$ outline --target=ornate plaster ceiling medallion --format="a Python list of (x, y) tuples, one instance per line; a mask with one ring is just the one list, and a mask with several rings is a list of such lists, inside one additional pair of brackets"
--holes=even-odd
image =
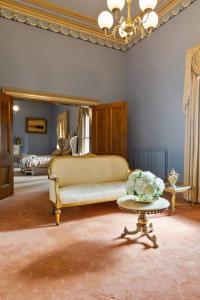
[[(130, 17), (133, 23), (132, 23), (130, 32), (126, 24), (127, 18), (123, 18), (122, 25), (119, 33), (119, 23), (117, 24), (118, 32), (114, 37), (112, 34), (105, 36), (104, 32), (100, 30), (96, 19), (91, 17), (85, 16), (71, 10), (58, 6), (54, 0), (49, 1), (39, 0), (0, 0), (0, 17), (22, 23), (28, 25), (68, 36), (74, 38), (82, 39), (81, 40), (122, 51), (126, 51), (146, 37), (146, 34), (141, 34), (141, 30), (131, 33), (131, 31), (135, 25), (136, 26), (133, 20), (143, 20), (142, 16), (136, 13), (134, 17)], [(141, 7), (144, 11), (147, 6), (152, 9), (156, 2), (158, 1), (157, 8), (159, 19), (156, 29), (163, 25), (190, 5), (196, 1), (196, 0), (134, 0), (139, 2)], [(108, 8), (113, 11), (114, 15), (119, 15), (119, 12), (123, 5), (125, 5), (125, 0), (107, 0)], [(144, 32), (151, 32), (155, 26), (155, 22), (151, 27), (148, 22), (148, 26), (144, 27)], [(128, 7), (132, 0), (126, 0)], [(106, 24), (109, 28), (111, 23), (108, 24), (108, 20), (106, 18)], [(101, 22), (102, 28), (104, 28), (103, 24), (104, 18)], [(150, 17), (151, 23), (152, 25), (152, 21)], [(145, 11), (150, 14), (150, 12)]]
[[(139, 4), (140, 8), (143, 12), (142, 16), (138, 16), (134, 17), (131, 16), (131, 8), (132, 0), (107, 0), (107, 4), (110, 11), (114, 14), (114, 19), (112, 14), (108, 11), (101, 12), (98, 18), (98, 22), (99, 26), (104, 32), (106, 36), (115, 37), (113, 38), (119, 37), (124, 40), (125, 44), (132, 42), (132, 41), (136, 35), (140, 35), (141, 38), (144, 38), (146, 36), (150, 36), (156, 27), (158, 23), (158, 15), (154, 10), (157, 4), (157, 0), (139, 0)], [(127, 5), (127, 17), (119, 16), (120, 12), (125, 6), (125, 1)], [(113, 24), (115, 20), (116, 24)]]

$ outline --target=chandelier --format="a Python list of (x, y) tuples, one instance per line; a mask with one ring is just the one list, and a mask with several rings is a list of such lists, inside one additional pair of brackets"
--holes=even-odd
[[(139, 0), (139, 4), (140, 8), (143, 12), (141, 16), (136, 16), (135, 18), (131, 17), (131, 4), (132, 0), (111, 0), (107, 0), (107, 4), (109, 9), (112, 13), (106, 11), (101, 12), (98, 18), (98, 25), (104, 32), (107, 37), (119, 37), (124, 39), (125, 43), (131, 42), (133, 38), (138, 34), (141, 38), (145, 36), (150, 36), (152, 32), (156, 27), (158, 23), (158, 16), (154, 10), (157, 4), (157, 0)], [(127, 5), (127, 17), (122, 17), (124, 16), (119, 17), (119, 13), (124, 7), (126, 1)], [(114, 24), (114, 20), (118, 24)], [(114, 14), (114, 19), (112, 14)]]

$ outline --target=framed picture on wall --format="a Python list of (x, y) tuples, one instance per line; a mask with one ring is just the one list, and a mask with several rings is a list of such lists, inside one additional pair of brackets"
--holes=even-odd
[(26, 121), (26, 131), (27, 133), (31, 133), (46, 134), (47, 132), (47, 121), (46, 119), (32, 118), (27, 118)]

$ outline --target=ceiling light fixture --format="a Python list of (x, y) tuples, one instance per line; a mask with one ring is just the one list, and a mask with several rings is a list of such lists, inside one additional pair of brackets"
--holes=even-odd
[[(140, 16), (134, 17), (136, 18), (131, 17), (131, 4), (132, 0), (107, 0), (107, 4), (109, 9), (112, 13), (106, 11), (101, 12), (98, 18), (98, 23), (99, 27), (103, 30), (106, 36), (113, 37), (119, 37), (124, 39), (125, 43), (131, 42), (135, 35), (139, 34), (142, 39), (145, 35), (150, 36), (152, 32), (156, 27), (158, 23), (158, 15), (154, 10), (157, 4), (157, 0), (139, 0), (139, 5), (143, 13), (141, 17)], [(119, 13), (124, 7), (126, 1), (127, 5), (127, 18), (121, 16), (119, 19)], [(114, 19), (118, 24), (114, 25)], [(113, 17), (112, 12), (114, 14), (114, 18)]]

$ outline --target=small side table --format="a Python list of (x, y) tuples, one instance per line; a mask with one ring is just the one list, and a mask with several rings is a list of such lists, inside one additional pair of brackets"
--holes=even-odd
[(137, 232), (141, 232), (151, 241), (152, 241), (154, 248), (158, 248), (157, 239), (156, 235), (150, 236), (152, 235), (148, 234), (153, 232), (153, 226), (151, 222), (148, 226), (147, 214), (155, 214), (160, 213), (167, 209), (170, 205), (169, 201), (163, 198), (159, 198), (159, 199), (151, 203), (137, 202), (133, 200), (132, 199), (131, 195), (127, 195), (119, 198), (117, 201), (118, 206), (121, 210), (131, 212), (129, 213), (139, 214), (138, 221), (136, 225), (136, 229), (132, 231), (129, 231), (125, 226), (124, 231), (121, 235), (120, 238), (124, 238), (127, 234), (133, 235), (139, 233)]
[[(171, 198), (171, 211), (173, 215), (175, 212), (176, 195), (178, 193), (188, 192), (189, 194), (191, 191), (192, 195), (195, 191), (195, 187), (192, 185), (187, 186), (181, 185), (173, 187), (169, 185), (167, 185), (164, 190), (166, 192), (171, 194), (172, 195)], [(194, 204), (194, 198), (191, 194), (192, 204), (193, 206)]]

